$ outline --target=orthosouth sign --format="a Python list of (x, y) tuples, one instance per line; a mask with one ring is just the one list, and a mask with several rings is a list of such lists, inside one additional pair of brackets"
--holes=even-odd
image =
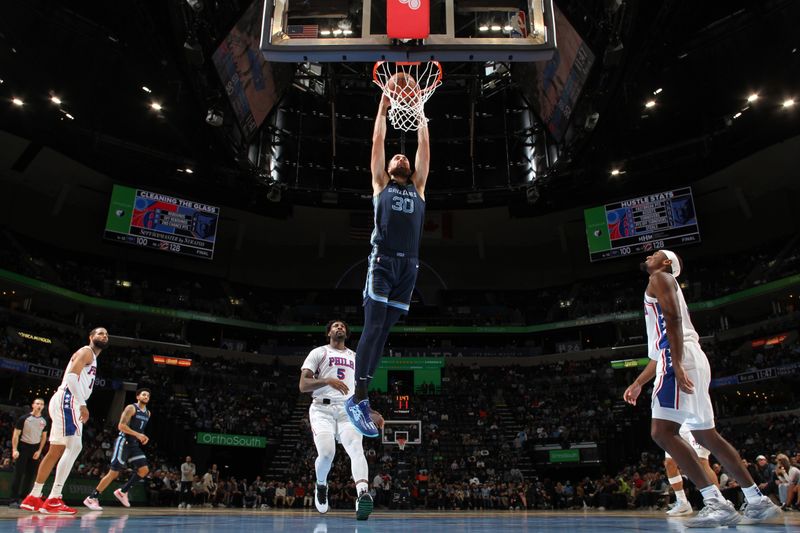
[(266, 448), (266, 437), (250, 435), (223, 434), (203, 432), (196, 433), (196, 441), (198, 444), (222, 446), (248, 447), (255, 448)]

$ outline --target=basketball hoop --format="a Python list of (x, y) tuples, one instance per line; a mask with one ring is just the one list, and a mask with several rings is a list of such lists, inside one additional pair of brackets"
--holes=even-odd
[(407, 439), (403, 437), (397, 437), (396, 440), (400, 450), (403, 451), (407, 442)]
[(432, 95), (437, 87), (441, 85), (442, 69), (439, 61), (421, 62), (397, 62), (377, 61), (373, 69), (373, 79), (391, 103), (388, 114), (390, 122), (394, 128), (405, 131), (415, 131), (428, 124), (424, 114), (424, 104)]

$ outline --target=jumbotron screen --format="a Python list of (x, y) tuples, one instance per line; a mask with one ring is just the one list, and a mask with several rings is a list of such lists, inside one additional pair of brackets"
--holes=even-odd
[(649, 252), (664, 248), (670, 248), (700, 242), (700, 235), (691, 188), (687, 187), (669, 191), (656, 193), (584, 210), (585, 224), (591, 262)]
[(213, 258), (217, 226), (220, 208), (193, 201), (144, 190), (115, 185), (112, 194), (103, 238), (136, 246), (209, 259)]

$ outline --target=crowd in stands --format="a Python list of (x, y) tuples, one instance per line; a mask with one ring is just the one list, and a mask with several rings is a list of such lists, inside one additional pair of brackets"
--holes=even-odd
[[(156, 277), (151, 266), (126, 262), (122, 265), (113, 258), (82, 254), (62, 249), (5, 230), (0, 233), (0, 267), (92, 296), (177, 310), (193, 310), (220, 316), (274, 324), (321, 324), (334, 315), (356, 324), (361, 318), (360, 291), (288, 290), (243, 285), (196, 273), (188, 278), (184, 272), (160, 266)], [(600, 279), (580, 280), (568, 285), (526, 291), (512, 290), (453, 290), (441, 291), (439, 304), (433, 305), (418, 301), (414, 303), (415, 312), (406, 318), (408, 325), (494, 325), (513, 326), (582, 318), (623, 311), (637, 311), (641, 308), (642, 286), (633, 282), (628, 273)], [(800, 271), (800, 244), (782, 240), (762, 245), (748, 254), (732, 254), (728, 261), (721, 257), (694, 260), (681, 279), (690, 301), (712, 299)]]

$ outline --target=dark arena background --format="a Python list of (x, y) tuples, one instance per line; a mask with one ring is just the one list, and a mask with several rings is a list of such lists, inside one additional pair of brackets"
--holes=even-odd
[[(0, 495), (1, 531), (303, 531), (683, 531), (687, 518), (666, 515), (676, 496), (666, 477), (663, 452), (651, 437), (650, 382), (634, 407), (622, 395), (650, 360), (642, 297), (648, 280), (638, 265), (666, 247), (682, 257), (680, 285), (711, 368), (710, 392), (718, 432), (736, 448), (757, 485), (783, 511), (763, 524), (737, 526), (748, 531), (800, 530), (800, 215), (800, 3), (786, 0), (712, 2), (624, 0), (238, 0), (133, 0), (125, 2), (27, 0), (6, 3), (0, 20)], [(386, 419), (378, 438), (362, 438), (374, 511), (366, 521), (355, 519), (356, 489), (347, 452), (339, 443), (328, 480), (326, 515), (315, 509), (316, 449), (309, 420), (310, 395), (299, 390), (302, 363), (313, 348), (325, 345), (328, 320), (346, 320), (352, 331), (346, 345), (355, 352), (364, 322), (363, 295), (374, 223), (369, 159), (381, 90), (373, 80), (373, 64), (440, 61), (441, 85), (424, 94), (430, 141), (430, 163), (417, 276), (409, 312), (391, 330), (369, 390), (370, 405)], [(111, 342), (99, 357), (80, 451), (63, 489), (63, 501), (78, 514), (44, 514), (18, 508), (29, 491), (39, 460), (16, 458), (33, 400), (43, 398), (48, 425), (62, 413), (46, 413), (71, 358), (97, 326), (107, 329)], [(126, 468), (100, 498), (101, 512), (83, 506), (114, 458), (120, 416), (140, 388), (150, 388), (146, 478), (131, 486), (127, 508), (112, 493), (136, 473)], [(713, 454), (709, 460), (724, 496), (739, 508), (745, 499), (741, 487)], [(386, 155), (416, 153), (419, 135), (387, 126)], [(396, 34), (393, 8), (421, 23), (423, 36)], [(684, 476), (684, 492), (696, 512), (704, 506), (698, 488)], [(183, 464), (195, 466), (182, 487)]]

